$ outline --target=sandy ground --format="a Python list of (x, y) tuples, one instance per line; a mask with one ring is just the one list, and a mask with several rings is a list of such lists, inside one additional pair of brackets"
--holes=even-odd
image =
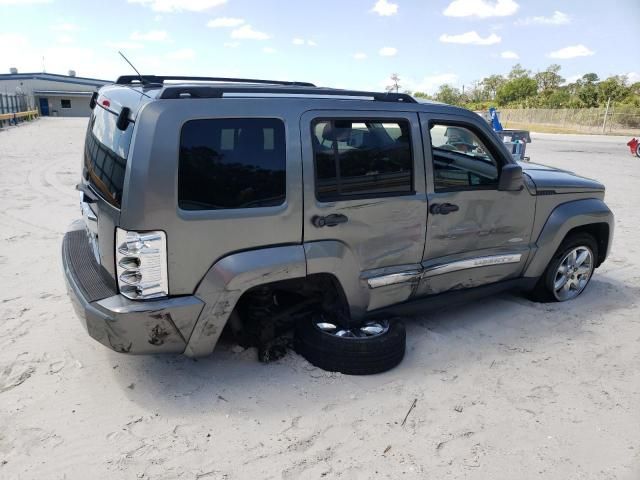
[[(211, 358), (195, 362), (181, 356), (139, 357), (116, 354), (89, 338), (66, 297), (60, 262), (60, 243), (65, 226), (78, 216), (77, 195), (73, 188), (78, 178), (86, 119), (42, 119), (32, 124), (0, 132), (0, 460), (0, 479), (290, 479), (305, 478), (562, 479), (640, 479), (640, 246), (640, 160), (627, 154), (626, 138), (536, 135), (528, 151), (535, 161), (563, 167), (603, 181), (608, 186), (607, 201), (616, 214), (616, 235), (612, 253), (579, 301), (541, 306), (510, 293), (408, 320), (408, 351), (400, 367), (379, 376), (353, 377), (321, 372), (293, 353), (273, 365), (258, 364), (253, 351), (237, 352), (230, 343), (219, 346)], [(415, 399), (415, 406), (402, 426), (402, 421)]]

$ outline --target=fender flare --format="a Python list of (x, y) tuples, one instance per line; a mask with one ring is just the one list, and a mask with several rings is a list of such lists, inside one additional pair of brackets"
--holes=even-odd
[(195, 296), (205, 304), (196, 322), (187, 344), (184, 354), (191, 357), (202, 357), (211, 354), (234, 308), (243, 293), (255, 286), (287, 279), (306, 277), (306, 263), (303, 245), (292, 245), (241, 252), (229, 255), (216, 262), (209, 270), (197, 288)]
[(256, 286), (279, 281), (305, 277), (312, 274), (326, 273), (334, 276), (342, 289), (349, 307), (352, 318), (357, 319), (362, 318), (366, 313), (369, 300), (369, 291), (359, 277), (360, 267), (354, 255), (344, 243), (336, 241), (319, 241), (300, 245), (284, 246), (254, 250), (236, 253), (223, 258), (211, 267), (197, 288), (195, 296), (205, 304), (196, 322), (188, 341), (184, 354), (191, 357), (202, 357), (211, 354), (232, 312), (243, 293)]
[(606, 223), (609, 227), (608, 251), (610, 249), (614, 226), (614, 216), (603, 200), (592, 198), (572, 201), (557, 206), (550, 214), (536, 241), (536, 247), (535, 252), (525, 269), (524, 277), (540, 277), (544, 272), (548, 264), (569, 231), (575, 228), (592, 224), (599, 224)]

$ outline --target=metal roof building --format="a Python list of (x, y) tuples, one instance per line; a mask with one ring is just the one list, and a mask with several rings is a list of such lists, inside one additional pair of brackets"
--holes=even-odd
[(26, 109), (38, 109), (42, 116), (55, 116), (76, 117), (89, 116), (91, 111), (89, 107), (89, 101), (93, 92), (111, 81), (91, 78), (77, 77), (74, 71), (69, 71), (69, 75), (63, 75), (47, 73), (18, 73), (16, 69), (12, 69), (10, 74), (0, 74), (0, 95), (7, 97), (17, 97)]

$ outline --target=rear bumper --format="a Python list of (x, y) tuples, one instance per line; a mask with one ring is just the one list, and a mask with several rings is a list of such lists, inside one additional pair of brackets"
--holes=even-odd
[(195, 322), (203, 307), (203, 302), (193, 296), (188, 296), (146, 301), (132, 301), (118, 294), (115, 283), (96, 261), (87, 238), (82, 222), (75, 222), (64, 237), (62, 247), (62, 259), (68, 293), (77, 314), (91, 337), (115, 351), (122, 353), (140, 354), (163, 353), (183, 353)]

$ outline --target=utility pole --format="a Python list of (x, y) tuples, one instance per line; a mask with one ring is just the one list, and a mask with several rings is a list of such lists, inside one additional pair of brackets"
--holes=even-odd
[(610, 100), (610, 96), (607, 101), (605, 113), (603, 123), (602, 130), (602, 134), (606, 133), (605, 132), (606, 125), (608, 113), (609, 112)]

